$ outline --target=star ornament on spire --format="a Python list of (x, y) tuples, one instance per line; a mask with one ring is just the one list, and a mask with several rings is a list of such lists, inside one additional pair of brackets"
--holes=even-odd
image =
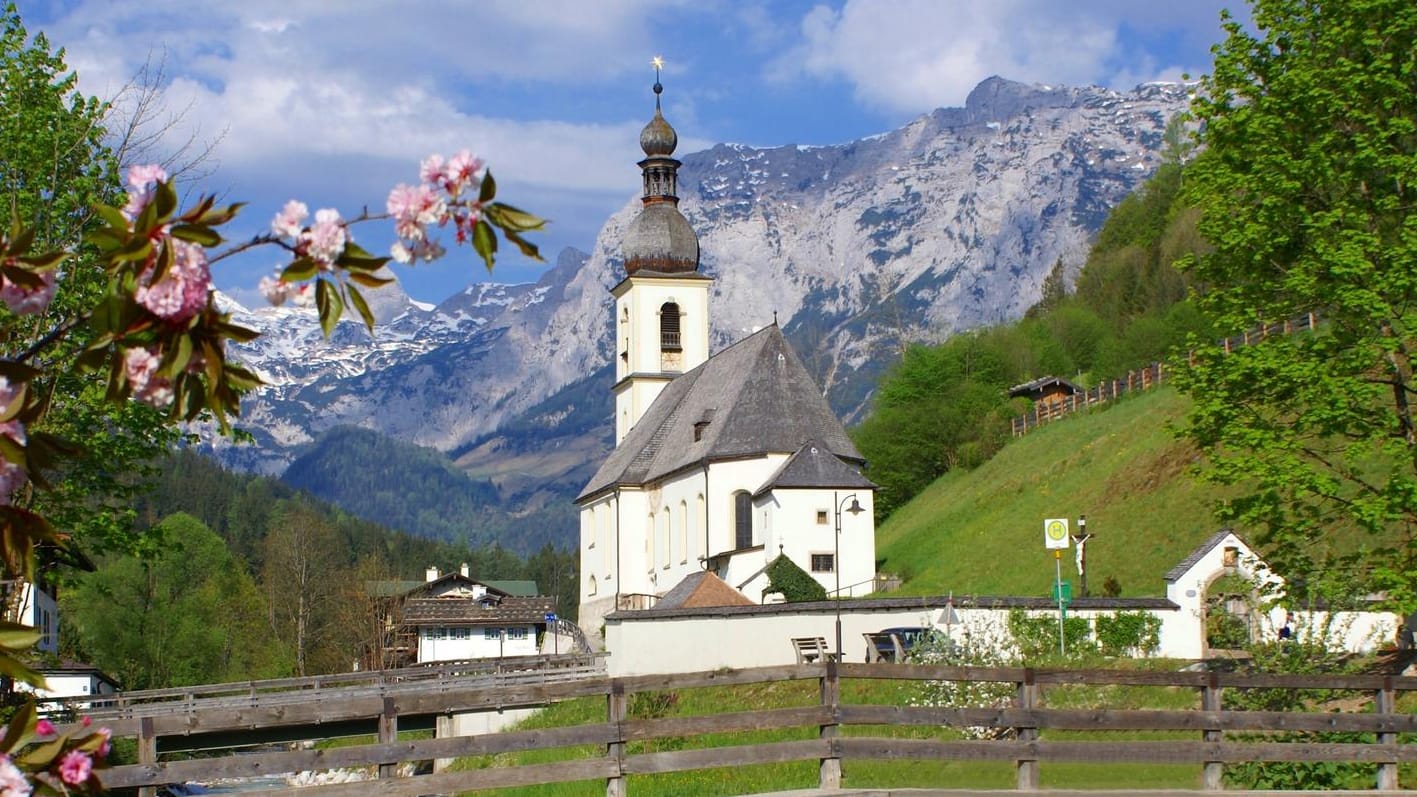
[(660, 56), (656, 56), (652, 58), (651, 63), (656, 72), (657, 81), (664, 64), (663, 58)]

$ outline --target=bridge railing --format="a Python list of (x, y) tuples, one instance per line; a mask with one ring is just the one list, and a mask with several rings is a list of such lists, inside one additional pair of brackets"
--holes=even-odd
[(100, 696), (90, 695), (42, 700), (39, 707), (49, 716), (84, 714), (97, 721), (166, 714), (176, 711), (207, 710), (230, 705), (258, 706), (309, 702), (329, 693), (339, 698), (360, 694), (380, 694), (423, 689), (432, 683), (471, 679), (502, 683), (543, 681), (549, 676), (569, 674), (573, 677), (604, 674), (603, 654), (562, 654), (435, 662), (405, 668), (132, 691)]
[[(1199, 792), (1221, 789), (1224, 766), (1241, 762), (1363, 762), (1375, 765), (1377, 790), (1398, 790), (1398, 766), (1417, 761), (1417, 745), (1402, 743), (1399, 735), (1417, 733), (1417, 716), (1396, 711), (1397, 694), (1417, 689), (1417, 678), (1368, 675), (1264, 675), (1229, 673), (940, 667), (908, 664), (847, 664), (827, 663), (623, 678), (593, 677), (491, 688), (447, 689), (268, 713), (210, 713), (168, 718), (147, 717), (114, 733), (139, 736), (139, 748), (155, 752), (157, 737), (360, 715), (378, 719), (379, 742), (348, 747), (271, 752), (212, 759), (158, 761), (152, 752), (144, 763), (109, 769), (102, 776), (109, 787), (151, 787), (163, 784), (353, 767), (376, 769), (381, 780), (305, 787), (298, 792), (311, 797), (406, 796), (603, 779), (607, 795), (625, 797), (630, 776), (786, 762), (815, 761), (820, 789), (841, 788), (843, 768), (865, 760), (999, 761), (1013, 764), (1019, 790), (1039, 789), (1041, 767), (1057, 762), (1195, 765)], [(605, 698), (604, 721), (566, 727), (410, 741), (396, 739), (399, 717), (539, 704), (585, 695)], [(631, 697), (644, 692), (805, 680), (817, 682), (820, 700), (813, 705), (694, 716), (637, 718), (630, 714)], [(1007, 684), (1012, 698), (1005, 706), (856, 705), (842, 702), (842, 679), (891, 679), (912, 682), (991, 682)], [(1052, 707), (1044, 690), (1069, 685), (1170, 687), (1195, 693), (1194, 708), (1161, 710)], [(1222, 693), (1229, 689), (1338, 689), (1372, 701), (1344, 711), (1242, 711), (1222, 709)], [(576, 747), (560, 761), (395, 777), (399, 763)], [(920, 728), (983, 728), (983, 739), (920, 738)], [(740, 737), (725, 744), (723, 734), (790, 729), (801, 739), (766, 742)], [(1342, 742), (1286, 742), (1276, 733), (1335, 732), (1348, 734)], [(1079, 738), (1073, 731), (1118, 731), (1102, 740)], [(672, 739), (670, 749), (644, 743)]]

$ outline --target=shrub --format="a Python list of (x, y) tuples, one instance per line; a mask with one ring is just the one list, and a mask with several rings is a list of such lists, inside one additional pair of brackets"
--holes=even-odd
[[(1010, 610), (1008, 618), (1008, 629), (1023, 660), (1032, 661), (1039, 659), (1055, 658), (1059, 656), (1059, 625), (1056, 616), (1050, 615), (1030, 616), (1020, 609)], [(1065, 658), (1071, 658), (1082, 654), (1094, 652), (1096, 648), (1091, 638), (1091, 626), (1086, 617), (1071, 616), (1063, 621), (1063, 638), (1066, 651)]]
[(1095, 632), (1098, 646), (1104, 655), (1116, 657), (1130, 654), (1149, 655), (1159, 649), (1161, 620), (1149, 612), (1136, 611), (1097, 616), (1095, 623)]
[(769, 583), (763, 594), (781, 593), (787, 603), (796, 602), (826, 600), (827, 596), (825, 588), (811, 576), (784, 555), (780, 555), (767, 568)]

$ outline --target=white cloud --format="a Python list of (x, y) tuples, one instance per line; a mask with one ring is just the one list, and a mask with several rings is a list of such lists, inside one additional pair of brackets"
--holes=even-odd
[(978, 0), (946, 3), (933, 0), (847, 0), (839, 9), (823, 5), (813, 8), (801, 20), (801, 42), (772, 67), (778, 77), (797, 75), (823, 79), (843, 79), (853, 86), (857, 101), (889, 111), (917, 112), (932, 107), (962, 104), (970, 89), (992, 74), (1027, 82), (1130, 86), (1141, 80), (1178, 77), (1182, 70), (1204, 71), (1204, 64), (1156, 68), (1157, 59), (1129, 41), (1136, 37), (1167, 36), (1186, 41), (1215, 38), (1218, 4), (1210, 1), (1161, 4), (1100, 0), (1060, 3), (1050, 0)]

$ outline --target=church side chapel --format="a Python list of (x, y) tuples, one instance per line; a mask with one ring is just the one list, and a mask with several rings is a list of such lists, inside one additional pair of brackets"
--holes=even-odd
[(862, 475), (863, 459), (776, 322), (709, 356), (709, 297), (712, 278), (700, 271), (698, 235), (677, 207), (677, 134), (662, 115), (657, 59), (654, 116), (641, 134), (644, 207), (625, 231), (622, 247), (625, 276), (614, 288), (616, 447), (579, 495), (581, 573), (580, 626), (597, 639), (603, 618), (610, 612), (651, 608), (685, 579), (716, 578), (743, 595), (751, 603), (769, 603), (783, 596), (768, 592), (767, 567), (782, 556), (810, 575), (832, 596), (865, 595), (873, 590), (875, 574), (873, 484)]

